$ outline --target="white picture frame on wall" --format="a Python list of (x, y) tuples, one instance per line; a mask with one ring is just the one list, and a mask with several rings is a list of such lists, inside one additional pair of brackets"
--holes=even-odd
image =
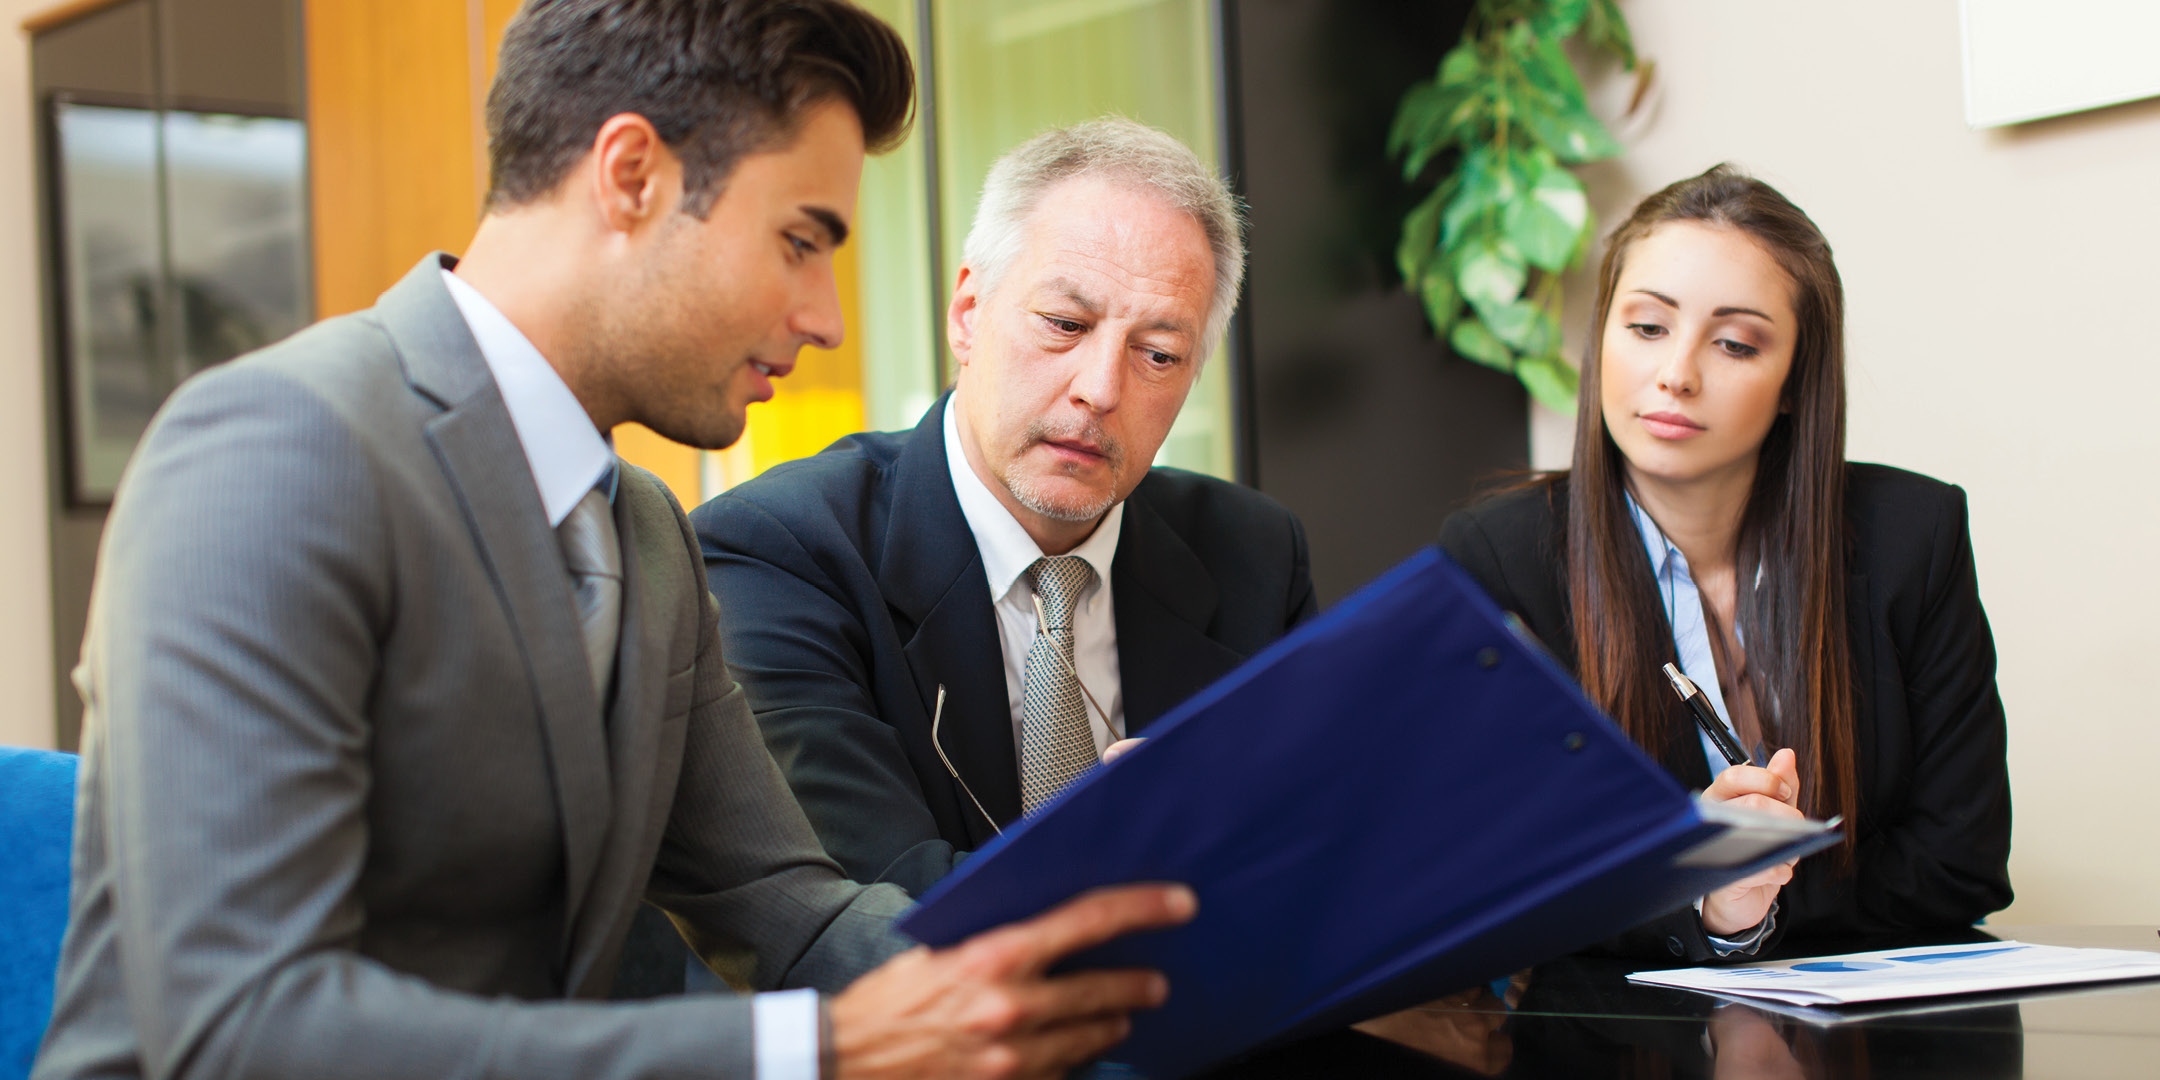
[(2160, 95), (2160, 3), (2155, 0), (1960, 0), (1965, 119), (1975, 129), (2008, 125), (2117, 104)]

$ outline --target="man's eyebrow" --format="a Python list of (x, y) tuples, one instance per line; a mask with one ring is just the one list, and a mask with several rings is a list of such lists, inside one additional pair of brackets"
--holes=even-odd
[(801, 206), (800, 210), (819, 224), (827, 233), (832, 246), (837, 247), (844, 244), (850, 233), (849, 226), (839, 215), (828, 209), (816, 206)]
[(1054, 278), (1044, 284), (1045, 290), (1053, 292), (1079, 307), (1083, 312), (1092, 315), (1098, 313), (1101, 309), (1100, 303), (1087, 294), (1078, 284), (1068, 279)]

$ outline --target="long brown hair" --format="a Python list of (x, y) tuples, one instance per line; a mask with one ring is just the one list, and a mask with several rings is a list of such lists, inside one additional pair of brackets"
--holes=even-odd
[(1773, 257), (1791, 281), (1798, 333), (1778, 415), (1765, 438), (1738, 531), (1735, 580), (1755, 587), (1738, 587), (1735, 620), (1747, 646), (1757, 712), (1774, 738), (1800, 754), (1800, 807), (1811, 816), (1846, 815), (1844, 862), (1850, 863), (1856, 802), (1853, 666), (1846, 622), (1845, 408), (1842, 286), (1827, 242), (1807, 215), (1770, 186), (1723, 164), (1650, 195), (1611, 236), (1600, 270), (1593, 327), (1580, 385), (1577, 428), (1568, 493), (1567, 567), (1573, 631), (1583, 686), (1639, 744), (1658, 755), (1674, 745), (1687, 723), (1659, 669), (1672, 654), (1672, 632), (1627, 501), (1622, 455), (1602, 419), (1602, 335), (1629, 247), (1666, 222), (1691, 221), (1741, 231)]

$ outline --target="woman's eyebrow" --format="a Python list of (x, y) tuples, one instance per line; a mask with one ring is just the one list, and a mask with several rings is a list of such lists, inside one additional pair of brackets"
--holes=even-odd
[[(1769, 323), (1775, 324), (1777, 320), (1760, 310), (1738, 306), (1720, 306), (1712, 312), (1713, 317), (1721, 318), (1733, 315), (1751, 315)], [(1680, 306), (1676, 300), (1669, 296), (1647, 288), (1638, 288), (1630, 292), (1650, 297), (1669, 307), (1678, 310)]]

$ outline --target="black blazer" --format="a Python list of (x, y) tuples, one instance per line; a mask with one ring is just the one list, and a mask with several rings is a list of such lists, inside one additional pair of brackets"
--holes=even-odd
[[(1780, 929), (1795, 936), (1869, 935), (1921, 928), (1968, 925), (2012, 900), (2007, 870), (2011, 823), (2004, 712), (1995, 685), (1995, 652), (1978, 593), (1963, 490), (1917, 474), (1878, 465), (1850, 464), (1847, 491), (1849, 633), (1859, 694), (1857, 714), (1858, 848), (1854, 874), (1837, 876), (1830, 852), (1804, 860), (1780, 896)], [(1491, 499), (1446, 520), (1440, 543), (1506, 609), (1516, 612), (1572, 672), (1577, 662), (1565, 581), (1566, 480)], [(1676, 698), (1675, 740), (1652, 751), (1681, 782), (1699, 790), (1712, 778), (1692, 725)], [(1636, 946), (1670, 953), (1669, 937), (1697, 944), (1678, 932), (1696, 921), (1690, 911)]]
[[(949, 476), (942, 427), (948, 397), (931, 408), (913, 431), (851, 435), (816, 456), (782, 465), (712, 500), (690, 515), (702, 542), (710, 585), (721, 605), (724, 655), (747, 691), (769, 747), (830, 854), (858, 881), (890, 881), (918, 893), (995, 833), (946, 769), (931, 744), (932, 710), (940, 683), (947, 689), (940, 741), (963, 779), (1001, 827), (1019, 816), (1021, 795), (1004, 670), (987, 577)], [(1304, 534), (1291, 512), (1257, 491), (1181, 470), (1154, 468), (1127, 499), (1113, 570), (1114, 614), (1127, 734), (1132, 735), (1316, 611)]]

